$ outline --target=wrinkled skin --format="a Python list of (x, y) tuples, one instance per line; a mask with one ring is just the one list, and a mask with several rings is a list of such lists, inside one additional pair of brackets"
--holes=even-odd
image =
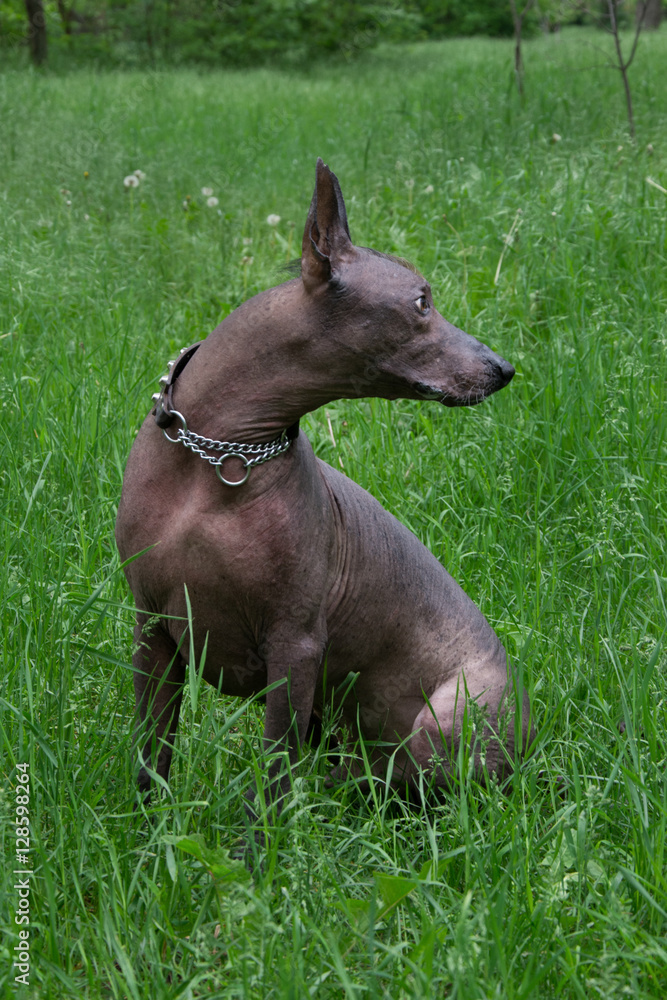
[[(302, 432), (284, 454), (252, 469), (247, 483), (235, 489), (222, 484), (209, 464), (179, 444), (170, 444), (149, 414), (140, 430), (128, 461), (115, 535), (123, 561), (148, 548), (125, 569), (137, 606), (135, 688), (140, 719), (154, 722), (142, 758), (167, 780), (190, 644), (184, 584), (190, 597), (197, 658), (208, 635), (204, 679), (226, 694), (248, 697), (281, 680), (266, 697), (265, 750), (285, 750), (294, 763), (312, 716), (334, 703), (343, 727), (384, 744), (371, 752), (373, 771), (386, 774), (388, 756), (394, 751), (392, 782), (414, 784), (424, 770), (436, 784), (446, 784), (466, 712), (476, 720), (475, 767), (504, 775), (515, 759), (515, 736), (527, 743), (529, 707), (524, 694), (517, 697), (502, 645), (478, 609), (420, 541), (359, 486), (317, 459)], [(246, 301), (209, 336), (177, 379), (173, 405), (186, 416), (189, 428), (210, 438), (253, 443), (269, 441), (304, 414), (334, 399), (370, 396), (434, 400), (452, 406), (476, 404), (511, 381), (514, 368), (481, 343), (449, 324), (435, 309), (427, 281), (404, 264), (351, 244), (342, 196), (335, 176), (318, 160), (316, 188), (304, 232), (301, 276)], [(266, 787), (276, 802), (290, 782), (272, 766)], [(226, 461), (225, 478), (239, 479), (244, 471), (237, 459)], [(139, 786), (147, 791), (151, 777), (142, 765)]]

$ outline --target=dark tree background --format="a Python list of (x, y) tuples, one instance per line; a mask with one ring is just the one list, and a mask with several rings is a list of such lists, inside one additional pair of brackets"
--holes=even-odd
[[(305, 65), (320, 57), (337, 53), (348, 58), (382, 40), (396, 41), (469, 35), (516, 36), (516, 13), (525, 10), (520, 33), (526, 38), (539, 29), (553, 30), (568, 22), (599, 21), (605, 0), (517, 0), (391, 0), (357, 3), (350, 0), (139, 0), (0, 0), (0, 47), (27, 48), (35, 65), (45, 63), (48, 37), (60, 63), (90, 59), (115, 65), (150, 63), (202, 63), (212, 65), (238, 65), (280, 60)], [(665, 0), (649, 0), (643, 28), (657, 28), (660, 24)], [(622, 3), (622, 15), (627, 25), (632, 24), (637, 0)]]
[(46, 19), (42, 0), (25, 0), (25, 4), (28, 22), (27, 37), (31, 58), (36, 65), (40, 65), (46, 61), (47, 55), (47, 40)]
[[(655, 30), (660, 27), (663, 11), (663, 0), (647, 0), (647, 8), (643, 23), (645, 30)], [(637, 17), (641, 16), (639, 8), (637, 12)]]

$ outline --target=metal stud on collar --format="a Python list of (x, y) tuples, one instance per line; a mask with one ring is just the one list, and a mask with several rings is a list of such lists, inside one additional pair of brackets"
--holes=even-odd
[[(161, 427), (166, 438), (171, 443), (180, 443), (215, 467), (216, 473), (223, 484), (232, 487), (241, 486), (247, 481), (252, 467), (263, 463), (285, 452), (298, 434), (298, 421), (272, 441), (264, 444), (244, 444), (237, 442), (219, 441), (205, 437), (189, 430), (184, 416), (172, 406), (172, 394), (174, 385), (180, 373), (200, 346), (201, 341), (181, 350), (178, 358), (168, 362), (168, 374), (160, 378), (161, 391), (153, 395), (156, 423)], [(244, 473), (241, 479), (234, 481), (226, 479), (222, 473), (222, 467), (227, 458), (237, 458), (243, 463)], [(180, 420), (181, 426), (174, 438), (168, 436), (166, 428), (170, 426), (174, 418)], [(212, 451), (219, 454), (208, 454)]]

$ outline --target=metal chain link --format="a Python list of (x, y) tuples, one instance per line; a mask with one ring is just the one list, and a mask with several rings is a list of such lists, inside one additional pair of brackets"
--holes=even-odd
[(291, 443), (283, 430), (280, 437), (271, 442), (264, 444), (253, 445), (230, 442), (224, 442), (208, 439), (189, 430), (178, 429), (177, 439), (192, 451), (213, 465), (220, 465), (224, 461), (225, 455), (218, 458), (206, 454), (205, 449), (237, 455), (241, 455), (246, 458), (248, 467), (260, 464), (282, 453), (288, 449)]
[[(162, 431), (169, 442), (180, 443), (215, 467), (217, 475), (224, 484), (230, 486), (239, 486), (246, 482), (252, 467), (263, 463), (285, 452), (291, 446), (291, 440), (287, 435), (286, 430), (282, 431), (279, 437), (265, 444), (247, 444), (219, 441), (202, 436), (188, 429), (184, 416), (178, 410), (170, 410), (172, 415), (179, 418), (183, 425), (178, 431), (176, 438), (169, 437), (166, 430)], [(243, 462), (245, 470), (244, 478), (236, 481), (229, 481), (222, 476), (221, 468), (225, 460), (234, 456)], [(207, 454), (208, 451), (224, 452), (219, 457)]]

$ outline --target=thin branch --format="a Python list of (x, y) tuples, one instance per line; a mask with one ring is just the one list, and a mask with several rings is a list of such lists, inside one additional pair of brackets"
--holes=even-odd
[(523, 24), (523, 20), (533, 5), (534, 0), (527, 0), (520, 14), (518, 13), (516, 5), (516, 0), (510, 0), (510, 6), (513, 20), (515, 40), (515, 73), (519, 94), (523, 99), (523, 63), (521, 49), (521, 40)]
[(636, 31), (630, 56), (626, 64), (626, 70), (631, 65), (636, 51), (640, 33), (642, 29), (648, 8), (648, 0), (639, 0), (641, 7), (641, 17), (637, 20), (636, 27)]
[(628, 60), (624, 62), (616, 15), (618, 0), (607, 0), (611, 30), (614, 40), (617, 56), (617, 68), (622, 76), (626, 98), (626, 102), (631, 138), (635, 140), (635, 128), (631, 92), (627, 72), (636, 52), (638, 41), (648, 6), (647, 0), (639, 0), (642, 4), (641, 11), (641, 17), (637, 19), (635, 35), (631, 52)]
[(636, 28), (630, 55), (626, 63), (623, 59), (616, 17), (616, 9), (618, 0), (607, 0), (611, 27), (610, 33), (613, 35), (618, 56), (618, 67), (623, 71), (629, 68), (634, 58), (637, 48), (639, 38), (644, 22), (648, 8), (648, 0), (638, 0), (640, 7), (641, 15), (636, 22)]

